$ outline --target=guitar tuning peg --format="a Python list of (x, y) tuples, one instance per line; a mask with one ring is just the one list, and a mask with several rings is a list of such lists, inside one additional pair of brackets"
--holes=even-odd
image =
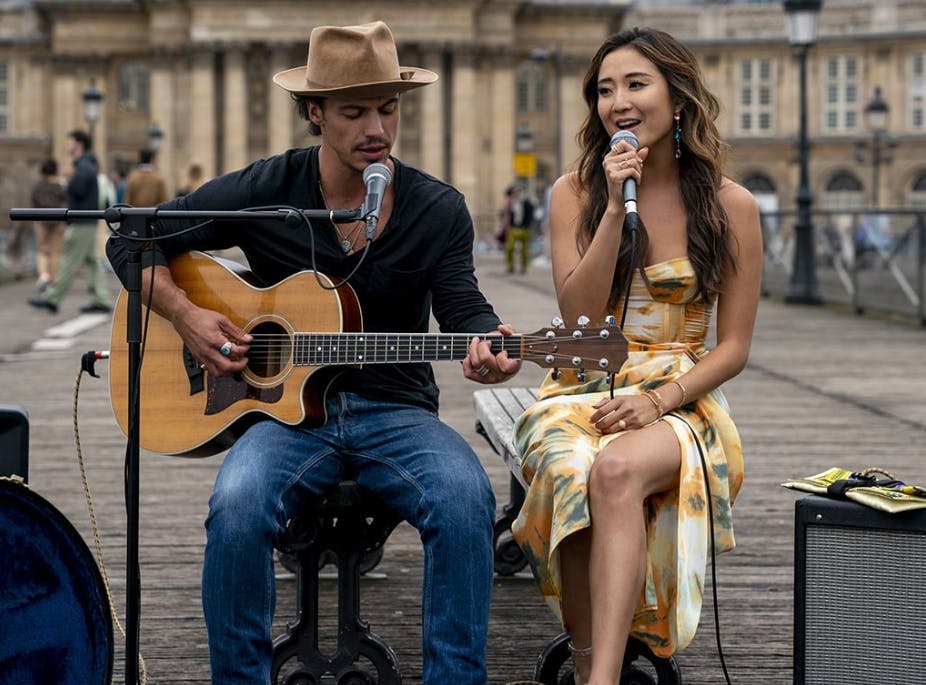
[(578, 316), (577, 322), (579, 327), (583, 328), (587, 327), (590, 322), (590, 318), (584, 315)]
[(557, 380), (561, 377), (561, 372), (559, 368), (554, 367), (552, 370), (551, 376), (553, 380)]
[[(609, 368), (610, 364), (609, 360), (606, 358), (603, 358), (599, 359), (598, 364), (599, 368), (604, 369), (605, 369)], [(614, 374), (609, 374), (610, 377)]]
[(606, 325), (611, 326), (615, 326), (617, 321), (615, 316), (613, 315), (609, 315), (605, 317), (605, 321)]
[(564, 324), (563, 320), (559, 317), (553, 317), (551, 320), (551, 326), (555, 328), (563, 328)]
[(577, 373), (577, 378), (580, 383), (582, 383), (586, 381), (587, 377), (586, 372), (584, 369), (580, 369)]

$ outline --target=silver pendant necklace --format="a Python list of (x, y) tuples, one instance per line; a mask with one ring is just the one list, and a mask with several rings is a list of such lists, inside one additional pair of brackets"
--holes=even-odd
[[(337, 223), (330, 221), (339, 239), (341, 249), (345, 256), (351, 256), (354, 252), (354, 240), (359, 230), (364, 224), (363, 220), (354, 223), (352, 228), (348, 231), (346, 235), (342, 233)], [(325, 192), (320, 179), (319, 178), (318, 186), (326, 209), (330, 209)]]

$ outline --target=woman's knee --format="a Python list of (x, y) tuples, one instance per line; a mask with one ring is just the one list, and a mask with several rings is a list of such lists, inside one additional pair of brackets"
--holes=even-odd
[(611, 500), (624, 496), (635, 496), (639, 494), (640, 480), (640, 474), (634, 469), (632, 460), (627, 453), (619, 450), (605, 448), (598, 455), (592, 465), (589, 474), (589, 492), (591, 497), (597, 494), (606, 496)]

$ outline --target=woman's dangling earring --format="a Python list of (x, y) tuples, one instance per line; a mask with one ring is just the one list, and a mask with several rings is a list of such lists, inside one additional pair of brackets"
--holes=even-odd
[(675, 159), (679, 160), (681, 156), (681, 149), (680, 145), (681, 141), (681, 135), (680, 112), (678, 111), (674, 114), (675, 126), (674, 136), (675, 144)]

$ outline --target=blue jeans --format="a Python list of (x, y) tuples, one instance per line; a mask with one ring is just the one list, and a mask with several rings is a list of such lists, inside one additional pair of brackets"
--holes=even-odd
[(419, 531), (424, 550), (422, 612), (424, 685), (484, 685), (487, 681), (485, 658), (493, 568), (494, 496), (486, 473), (466, 441), (430, 411), (404, 404), (376, 402), (348, 393), (334, 393), (327, 399), (328, 423), (318, 428), (293, 428), (268, 419), (249, 428), (228, 453), (218, 475), (210, 502), (202, 590), (214, 685), (265, 685), (269, 682), (272, 648), (271, 623), (275, 606), (273, 546), (307, 494), (322, 495), (349, 470), (361, 486), (373, 492)]

